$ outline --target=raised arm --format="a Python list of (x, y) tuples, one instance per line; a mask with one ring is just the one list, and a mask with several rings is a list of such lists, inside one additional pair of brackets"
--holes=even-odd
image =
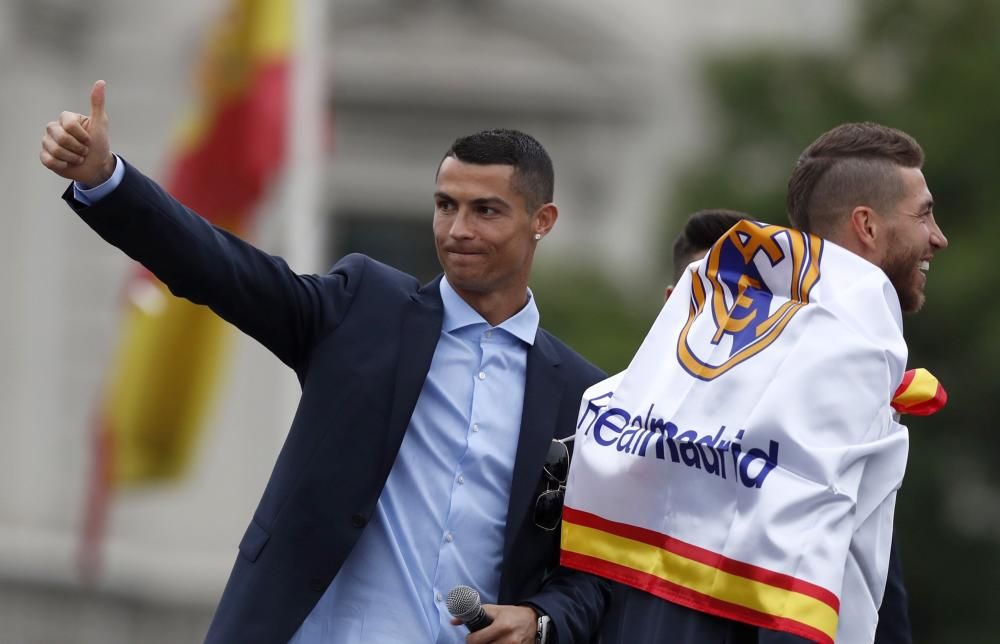
[(323, 277), (295, 274), (281, 258), (271, 256), (201, 218), (133, 167), (116, 158), (110, 151), (104, 81), (98, 81), (92, 90), (90, 116), (64, 111), (57, 120), (48, 124), (42, 143), (41, 162), (56, 174), (89, 188), (102, 184), (113, 175), (117, 162), (126, 166), (115, 188), (93, 205), (75, 200), (72, 186), (64, 196), (73, 209), (100, 236), (149, 269), (177, 295), (208, 307), (259, 341), (296, 371), (304, 367), (311, 347), (322, 336), (333, 329), (347, 311), (366, 264), (360, 256), (340, 263), (333, 272)]

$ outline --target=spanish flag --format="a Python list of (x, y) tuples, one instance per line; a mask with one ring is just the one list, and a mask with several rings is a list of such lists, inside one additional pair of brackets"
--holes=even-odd
[(923, 416), (932, 415), (944, 407), (948, 399), (947, 393), (938, 380), (927, 369), (920, 368), (906, 371), (902, 381), (895, 393), (891, 405), (898, 413)]
[[(141, 267), (136, 267), (125, 286), (120, 341), (94, 421), (96, 456), (84, 532), (84, 560), (92, 561), (103, 528), (107, 497), (111, 489), (177, 479), (190, 465), (200, 431), (219, 391), (229, 329), (211, 310), (172, 296), (163, 284)], [(220, 21), (210, 33), (196, 72), (196, 101), (182, 121), (166, 183), (167, 190), (211, 222), (242, 236), (253, 223), (256, 207), (284, 163), (289, 92), (292, 0), (233, 0)]]

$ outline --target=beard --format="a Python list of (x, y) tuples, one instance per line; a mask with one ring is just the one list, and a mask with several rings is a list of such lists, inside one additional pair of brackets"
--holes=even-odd
[(924, 254), (924, 249), (912, 249), (901, 248), (898, 237), (892, 233), (889, 242), (890, 249), (900, 249), (891, 251), (883, 261), (881, 266), (897, 293), (900, 302), (901, 310), (905, 313), (914, 313), (920, 310), (925, 301), (924, 288), (924, 277), (918, 266)]

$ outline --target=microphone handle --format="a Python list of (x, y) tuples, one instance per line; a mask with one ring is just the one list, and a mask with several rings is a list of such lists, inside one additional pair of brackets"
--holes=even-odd
[(464, 623), (470, 632), (475, 632), (487, 627), (494, 621), (489, 616), (480, 606), (477, 614), (471, 619)]

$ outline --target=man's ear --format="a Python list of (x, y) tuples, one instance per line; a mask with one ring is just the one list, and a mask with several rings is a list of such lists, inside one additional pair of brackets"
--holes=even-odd
[(547, 235), (555, 224), (558, 217), (558, 209), (556, 205), (550, 202), (540, 207), (536, 212), (534, 216), (534, 230), (535, 234), (543, 236)]
[(853, 247), (863, 256), (867, 258), (874, 257), (878, 252), (878, 239), (884, 232), (882, 217), (874, 210), (867, 206), (859, 206), (854, 208), (850, 214), (847, 224), (847, 233), (852, 243), (844, 245), (849, 248)]

